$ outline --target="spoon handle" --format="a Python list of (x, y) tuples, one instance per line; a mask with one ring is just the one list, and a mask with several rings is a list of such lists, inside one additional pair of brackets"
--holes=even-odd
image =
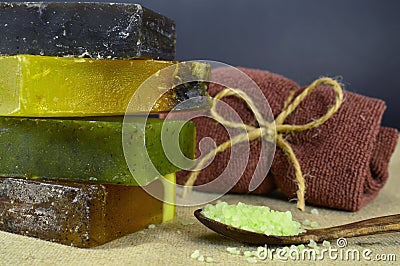
[(342, 237), (350, 237), (370, 235), (388, 232), (400, 231), (400, 213), (395, 215), (383, 216), (360, 221), (348, 224), (328, 228), (324, 228), (312, 230), (307, 230), (307, 234), (311, 234), (317, 237), (313, 238), (319, 241), (332, 239), (336, 239)]

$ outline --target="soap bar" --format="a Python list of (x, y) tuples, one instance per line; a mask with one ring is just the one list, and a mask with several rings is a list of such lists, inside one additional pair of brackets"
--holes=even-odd
[[(167, 158), (161, 142), (162, 137), (168, 140), (172, 140), (179, 135), (177, 147), (170, 147), (168, 152), (177, 155), (181, 152), (188, 158), (193, 158), (195, 151), (195, 128), (192, 122), (177, 121), (152, 118), (146, 121), (140, 117), (133, 117), (124, 125), (121, 117), (88, 118), (80, 120), (68, 119), (61, 120), (55, 119), (37, 119), (0, 117), (0, 176), (26, 178), (53, 179), (75, 181), (90, 181), (98, 183), (133, 185), (147, 185), (161, 176), (181, 170), (178, 166), (184, 164), (179, 157), (175, 158), (169, 158), (175, 162), (173, 163)], [(188, 163), (185, 167), (192, 167)], [(122, 140), (125, 140), (124, 147)]]
[(80, 247), (90, 247), (97, 246), (147, 227), (151, 224), (158, 224), (172, 219), (175, 213), (174, 204), (174, 174), (169, 174), (165, 179), (172, 182), (167, 182), (159, 180), (153, 182), (151, 186), (157, 186), (168, 198), (163, 198), (170, 203), (164, 203), (145, 192), (142, 187), (66, 182), (45, 182), (41, 181), (9, 178), (0, 178), (0, 230), (73, 246)]
[[(97, 60), (86, 58), (70, 58), (24, 55), (0, 57), (0, 116), (58, 117), (73, 116), (98, 116), (123, 115), (134, 93), (144, 81), (154, 74), (158, 73), (165, 68), (170, 67), (176, 70), (176, 76), (170, 75), (161, 75), (157, 80), (157, 85), (148, 90), (149, 95), (157, 94), (155, 98), (143, 96), (141, 102), (130, 108), (132, 113), (163, 112), (168, 112), (176, 105), (190, 98), (206, 95), (207, 83), (203, 82), (188, 83), (181, 86), (164, 88), (165, 94), (160, 93), (160, 88), (164, 84), (175, 84), (173, 80), (182, 76), (199, 80), (209, 80), (210, 68), (208, 64), (197, 62), (191, 62), (179, 63), (171, 61), (151, 60)], [(208, 107), (209, 102), (205, 101), (183, 107), (187, 110)]]
[(137, 57), (143, 57), (169, 60), (173, 60), (175, 55), (175, 25), (174, 21), (141, 6), (137, 4), (97, 3), (37, 3), (28, 2), (24, 3), (0, 3), (0, 54), (5, 55), (27, 54), (57, 56), (89, 57), (103, 59), (119, 59)]

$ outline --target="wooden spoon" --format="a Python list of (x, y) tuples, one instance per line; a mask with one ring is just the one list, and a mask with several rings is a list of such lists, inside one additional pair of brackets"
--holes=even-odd
[(241, 242), (260, 245), (269, 244), (283, 245), (292, 244), (302, 244), (309, 243), (311, 239), (317, 242), (321, 242), (325, 240), (330, 240), (334, 239), (368, 235), (390, 232), (400, 231), (400, 214), (378, 217), (333, 227), (307, 230), (306, 232), (295, 236), (275, 236), (252, 232), (236, 228), (216, 221), (206, 217), (201, 212), (201, 208), (193, 212), (197, 219), (207, 227), (220, 234)]

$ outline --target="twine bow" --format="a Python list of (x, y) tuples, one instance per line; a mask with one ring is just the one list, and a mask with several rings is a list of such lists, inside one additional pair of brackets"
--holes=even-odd
[[(295, 91), (292, 91), (287, 99), (281, 112), (272, 123), (265, 120), (249, 96), (244, 92), (238, 89), (228, 88), (221, 91), (214, 97), (210, 111), (212, 118), (224, 126), (232, 128), (240, 128), (246, 130), (246, 133), (239, 134), (221, 144), (203, 157), (197, 164), (185, 184), (185, 189), (183, 192), (183, 198), (191, 189), (206, 162), (219, 153), (239, 143), (246, 141), (252, 141), (263, 137), (270, 142), (276, 141), (276, 145), (285, 152), (288, 159), (293, 165), (295, 173), (295, 178), (298, 188), (296, 193), (297, 197), (297, 208), (301, 210), (305, 210), (305, 190), (306, 186), (301, 167), (291, 146), (284, 136), (289, 133), (299, 132), (319, 127), (335, 114), (340, 107), (343, 101), (343, 90), (339, 83), (331, 78), (324, 77), (315, 81), (310, 85), (300, 94), (294, 99)], [(335, 103), (328, 110), (325, 115), (304, 125), (296, 125), (284, 124), (284, 121), (313, 90), (320, 85), (326, 85), (331, 87), (335, 93)], [(229, 121), (222, 117), (216, 110), (217, 101), (228, 96), (235, 96), (243, 100), (248, 106), (253, 113), (258, 123), (259, 127)], [(272, 126), (275, 122), (275, 127)]]

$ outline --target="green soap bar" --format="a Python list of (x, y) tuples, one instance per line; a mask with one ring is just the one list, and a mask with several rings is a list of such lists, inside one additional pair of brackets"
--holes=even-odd
[[(161, 137), (171, 141), (175, 136), (179, 136), (179, 144), (167, 152), (178, 155), (181, 151), (187, 158), (194, 158), (195, 150), (195, 128), (193, 123), (189, 122), (151, 118), (146, 123), (145, 118), (135, 117), (127, 119), (123, 128), (123, 117), (108, 117), (82, 120), (68, 119), (61, 120), (53, 119), (12, 118), (0, 117), (0, 176), (65, 180), (76, 181), (90, 181), (100, 183), (132, 185), (146, 185), (161, 176), (181, 170), (177, 166), (168, 160), (161, 144)], [(121, 143), (124, 135), (125, 144)], [(149, 156), (146, 161), (146, 150)], [(129, 156), (124, 157), (124, 152)]]

